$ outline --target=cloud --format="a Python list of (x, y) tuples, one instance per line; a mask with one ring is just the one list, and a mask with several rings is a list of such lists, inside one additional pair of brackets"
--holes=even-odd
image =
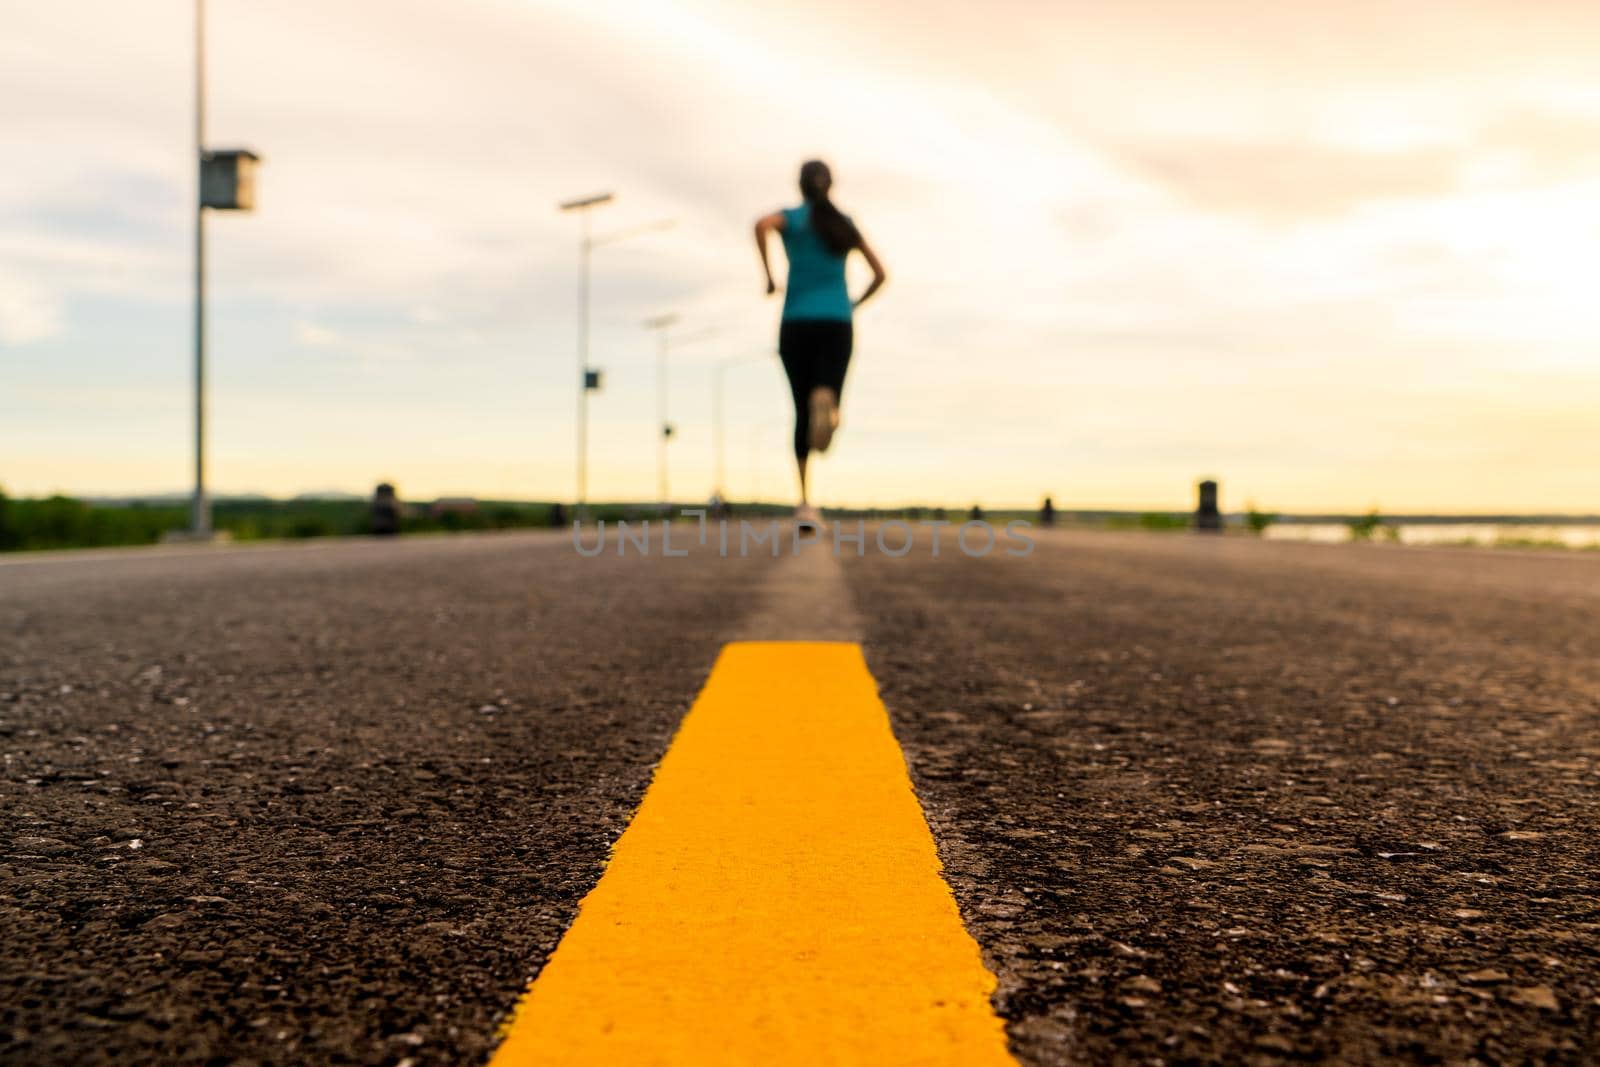
[(326, 348), (338, 343), (339, 334), (333, 330), (305, 320), (297, 320), (294, 325), (293, 335), (296, 343), (309, 348)]
[(0, 344), (10, 347), (18, 347), (53, 338), (62, 332), (62, 311), (59, 299), (33, 284), (17, 278), (0, 274)]
[(1170, 188), (1199, 209), (1277, 220), (1293, 221), (1335, 215), (1375, 200), (1437, 197), (1451, 192), (1458, 186), (1460, 161), (1456, 154), (1437, 150), (1404, 152), (1356, 152), (1307, 143), (1277, 142), (1239, 142), (1193, 139), (1162, 139), (1108, 144), (1112, 151), (1142, 174)]
[(1103, 133), (1088, 136), (1139, 174), (1175, 192), (1195, 208), (1278, 222), (1296, 222), (1336, 216), (1374, 202), (1439, 199), (1473, 188), (1548, 184), (1600, 174), (1600, 158), (1591, 147), (1600, 140), (1600, 118), (1521, 108), (1483, 122), (1468, 133), (1420, 146), (1353, 146), (1304, 138), (1247, 140), (1176, 135), (1149, 136)]

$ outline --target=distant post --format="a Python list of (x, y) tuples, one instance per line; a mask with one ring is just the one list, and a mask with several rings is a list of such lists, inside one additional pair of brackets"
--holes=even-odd
[(1196, 530), (1207, 532), (1221, 532), (1223, 528), (1222, 516), (1218, 504), (1219, 487), (1217, 480), (1205, 479), (1198, 484), (1198, 503), (1194, 516), (1194, 526)]
[(376, 536), (393, 536), (399, 534), (401, 517), (401, 505), (394, 487), (391, 483), (383, 482), (376, 487), (370, 506), (369, 517), (370, 532)]

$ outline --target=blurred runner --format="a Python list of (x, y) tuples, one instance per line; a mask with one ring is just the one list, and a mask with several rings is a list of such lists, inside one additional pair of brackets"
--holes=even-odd
[[(795, 410), (794, 447), (800, 479), (800, 504), (795, 517), (820, 526), (820, 516), (808, 498), (807, 461), (810, 451), (826, 452), (839, 425), (840, 398), (853, 346), (852, 312), (878, 291), (887, 279), (885, 270), (851, 218), (840, 211), (830, 199), (832, 176), (827, 164), (813, 159), (802, 166), (798, 180), (803, 204), (759, 218), (754, 229), (766, 280), (768, 296), (777, 291), (768, 255), (768, 236), (774, 232), (781, 234), (788, 270), (778, 348), (791, 388)], [(860, 251), (873, 273), (873, 280), (853, 302), (846, 287), (846, 259), (851, 251)]]

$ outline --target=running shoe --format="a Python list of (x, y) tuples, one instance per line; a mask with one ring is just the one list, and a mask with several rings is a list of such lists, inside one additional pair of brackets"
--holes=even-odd
[(810, 395), (810, 411), (809, 444), (810, 449), (817, 452), (826, 452), (830, 446), (833, 435), (838, 427), (840, 419), (837, 396), (833, 390), (825, 386), (817, 386)]

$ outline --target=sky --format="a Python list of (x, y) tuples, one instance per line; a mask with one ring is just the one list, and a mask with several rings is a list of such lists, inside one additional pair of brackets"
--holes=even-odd
[[(725, 369), (725, 490), (736, 499), (793, 497), (788, 396), (773, 350), (780, 305), (766, 297), (749, 227), (756, 216), (795, 202), (798, 163), (817, 155), (833, 164), (836, 194), (888, 265), (890, 284), (860, 313), (840, 435), (813, 475), (822, 504), (1030, 505), (1049, 493), (1059, 507), (1185, 508), (1200, 476), (1220, 478), (1224, 507), (1296, 511), (1600, 512), (1600, 5), (1585, 2), (1133, 0), (1018, 0), (784, 4), (607, 0), (209, 0), (209, 143), (262, 155), (256, 212), (209, 215), (211, 476), (217, 492), (364, 492), (386, 478), (408, 497), (571, 498), (574, 492), (578, 227), (559, 200), (614, 190), (593, 218), (597, 234), (674, 221), (595, 250), (592, 361), (607, 377), (591, 404), (590, 499), (652, 499), (656, 491), (657, 347), (643, 320), (679, 315), (667, 363), (672, 495), (703, 500), (715, 485), (714, 382)], [(0, 0), (0, 488), (14, 495), (181, 491), (191, 468), (193, 6), (188, 0)]]

